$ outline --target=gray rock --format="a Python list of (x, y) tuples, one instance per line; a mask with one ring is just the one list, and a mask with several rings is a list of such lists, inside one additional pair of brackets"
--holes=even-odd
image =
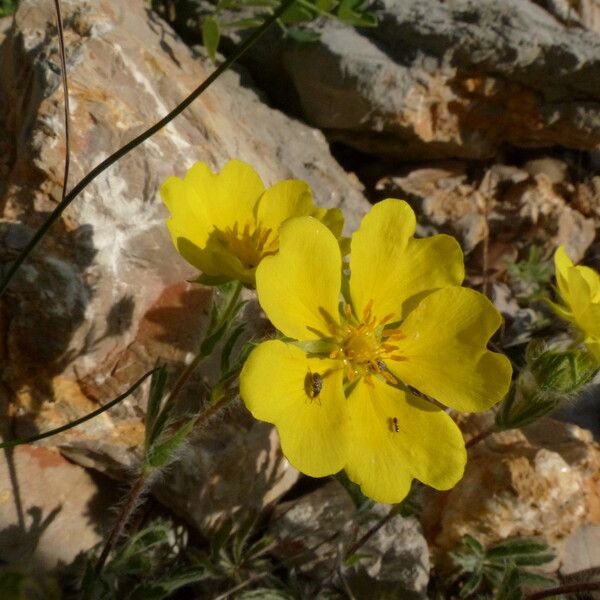
[[(380, 26), (360, 31), (329, 21), (321, 26), (322, 39), (316, 44), (281, 42), (274, 49), (272, 40), (254, 52), (254, 71), (266, 87), (282, 105), (297, 107), (310, 123), (324, 130), (329, 138), (378, 155), (411, 160), (456, 157), (483, 159), (493, 157), (504, 144), (522, 147), (547, 147), (556, 145), (591, 150), (600, 142), (599, 92), (600, 86), (600, 39), (596, 33), (563, 25), (539, 6), (520, 0), (453, 0), (381, 0)], [(284, 76), (290, 85), (281, 85)]]
[[(278, 556), (318, 581), (331, 581), (341, 567), (345, 554), (358, 539), (389, 512), (390, 506), (375, 505), (367, 511), (357, 511), (346, 490), (337, 481), (333, 480), (316, 490), (297, 499), (279, 504), (275, 509), (269, 529), (277, 544), (275, 551)], [(350, 567), (344, 569), (344, 576), (357, 598), (378, 598), (390, 589), (411, 594), (424, 594), (429, 580), (429, 551), (417, 520), (413, 517), (405, 518), (397, 516), (386, 523), (356, 551), (360, 559)]]
[(600, 570), (600, 524), (585, 524), (579, 528), (566, 540), (562, 551), (560, 571), (562, 575), (568, 575), (591, 569)]
[(568, 177), (565, 163), (547, 158), (529, 162), (523, 169), (508, 165), (496, 164), (485, 170), (483, 175), (472, 176), (466, 162), (450, 161), (427, 168), (410, 169), (402, 176), (383, 177), (377, 184), (377, 189), (386, 195), (412, 200), (423, 222), (430, 223), (438, 229), (456, 236), (467, 253), (472, 250), (489, 235), (490, 255), (508, 256), (533, 243), (546, 245), (549, 250), (564, 244), (575, 261), (581, 260), (595, 238), (594, 218), (587, 218), (570, 204), (576, 188)]
[[(267, 107), (236, 73), (229, 72), (175, 121), (96, 179), (59, 219), (39, 251), (22, 267), (3, 303), (1, 358), (18, 435), (47, 430), (79, 417), (119, 394), (160, 359), (175, 371), (189, 361), (202, 336), (211, 295), (208, 289), (185, 282), (195, 273), (174, 251), (164, 223), (167, 213), (158, 196), (158, 187), (169, 174), (181, 175), (198, 159), (218, 169), (230, 158), (241, 158), (253, 164), (267, 184), (289, 176), (305, 179), (312, 185), (318, 205), (345, 207), (348, 228), (355, 227), (368, 206), (357, 180), (349, 175), (332, 159), (324, 135)], [(212, 64), (196, 57), (141, 0), (125, 4), (115, 0), (62, 2), (71, 104), (71, 186), (98, 162), (172, 109), (214, 69)], [(23, 0), (0, 48), (0, 244), (3, 263), (13, 259), (60, 198), (64, 163), (63, 102), (53, 4)], [(143, 421), (145, 388), (114, 410), (48, 442), (59, 445), (73, 459), (120, 477), (138, 461), (144, 432)], [(257, 459), (273, 444), (269, 428), (262, 427), (252, 449), (238, 445), (230, 428), (222, 430), (221, 448), (233, 442), (244, 454), (230, 457), (240, 471), (271, 470), (276, 465)], [(257, 504), (286, 491), (257, 476), (266, 486), (253, 488)], [(197, 486), (211, 477), (200, 455), (196, 457)], [(200, 378), (185, 394), (197, 403), (203, 395)], [(295, 478), (294, 472), (272, 452), (267, 454), (288, 470), (287, 485)], [(262, 326), (256, 310), (250, 318), (256, 335)], [(211, 379), (215, 374), (209, 370), (202, 375)]]

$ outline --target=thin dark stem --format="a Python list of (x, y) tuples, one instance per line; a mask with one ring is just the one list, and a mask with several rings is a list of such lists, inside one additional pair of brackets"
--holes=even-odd
[(109, 534), (95, 568), (96, 575), (100, 573), (110, 553), (121, 535), (122, 531), (132, 515), (139, 502), (140, 497), (146, 489), (149, 478), (149, 473), (142, 472), (138, 477), (125, 499), (122, 505), (114, 525)]
[(4, 293), (8, 285), (17, 271), (29, 255), (70, 204), (95, 178), (129, 152), (145, 141), (164, 127), (180, 114), (198, 97), (223, 73), (247, 51), (265, 32), (296, 0), (283, 0), (280, 7), (257, 29), (242, 43), (233, 52), (214, 72), (174, 109), (163, 118), (101, 162), (84, 176), (72, 189), (52, 212), (8, 269), (0, 283), (0, 296)]
[(57, 23), (60, 53), (62, 82), (64, 99), (64, 121), (65, 143), (65, 159), (63, 183), (61, 202), (65, 202), (68, 181), (70, 162), (70, 113), (69, 96), (67, 74), (63, 24), (60, 4), (60, 0), (54, 0), (57, 19)]
[(558, 596), (562, 594), (574, 594), (582, 592), (593, 591), (600, 590), (600, 581), (595, 582), (588, 582), (567, 584), (539, 591), (525, 596), (525, 600), (540, 600), (544, 598), (548, 598), (554, 596)]
[(29, 444), (60, 433), (77, 426), (99, 415), (108, 410), (125, 399), (130, 395), (143, 383), (145, 379), (153, 373), (156, 369), (146, 373), (139, 379), (125, 392), (116, 398), (102, 406), (98, 409), (78, 419), (55, 429), (26, 438), (16, 439), (0, 443), (0, 449), (4, 448), (8, 448), (24, 444)]
[(484, 430), (470, 439), (464, 446), (468, 449), (478, 444), (481, 441), (498, 431), (495, 425), (491, 427)]
[(391, 520), (400, 513), (402, 504), (393, 505), (388, 514), (383, 517), (352, 545), (345, 553), (344, 560), (346, 560), (356, 553), (366, 542)]

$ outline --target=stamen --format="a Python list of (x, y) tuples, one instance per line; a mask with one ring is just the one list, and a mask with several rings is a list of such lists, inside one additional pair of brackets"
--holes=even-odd
[(386, 369), (385, 371), (381, 371), (380, 373), (386, 381), (392, 385), (394, 385), (398, 384), (398, 381), (393, 374), (388, 371)]

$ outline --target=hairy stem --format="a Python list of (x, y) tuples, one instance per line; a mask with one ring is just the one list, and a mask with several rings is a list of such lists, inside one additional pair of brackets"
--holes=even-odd
[(109, 534), (95, 568), (96, 574), (99, 574), (102, 570), (110, 553), (113, 549), (122, 533), (124, 528), (130, 519), (134, 511), (140, 502), (140, 498), (146, 489), (149, 481), (150, 472), (141, 472), (127, 495), (121, 507), (116, 520)]

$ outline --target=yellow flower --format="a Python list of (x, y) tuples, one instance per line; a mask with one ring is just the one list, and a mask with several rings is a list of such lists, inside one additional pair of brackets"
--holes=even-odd
[(558, 289), (563, 304), (550, 303), (554, 311), (562, 318), (572, 323), (583, 335), (583, 340), (588, 349), (600, 364), (600, 275), (591, 268), (583, 266), (575, 266), (567, 254), (564, 246), (560, 246), (555, 253), (555, 271)]
[(161, 187), (161, 196), (171, 214), (167, 224), (175, 246), (182, 256), (205, 275), (204, 280), (216, 283), (237, 279), (250, 286), (254, 286), (256, 268), (262, 259), (277, 252), (279, 243), (278, 232), (280, 225), (291, 217), (310, 215), (321, 221), (339, 238), (343, 225), (343, 215), (340, 209), (324, 209), (315, 207), (310, 188), (305, 182), (298, 180), (284, 180), (266, 189), (257, 173), (247, 163), (233, 159), (218, 173), (214, 174), (205, 163), (196, 163), (189, 169), (184, 178), (169, 177)]
[(460, 286), (464, 276), (463, 257), (458, 243), (450, 236), (438, 235), (425, 239), (414, 239), (415, 215), (406, 202), (389, 198), (374, 206), (352, 238), (348, 286), (336, 238), (318, 220), (303, 217), (289, 220), (280, 230), (280, 251), (262, 261), (256, 276), (259, 302), (271, 321), (290, 341), (271, 340), (261, 343), (251, 353), (241, 373), (241, 396), (255, 418), (276, 424), (285, 456), (299, 470), (314, 477), (323, 476), (345, 469), (350, 479), (359, 484), (364, 494), (380, 502), (400, 502), (408, 493), (413, 477), (439, 489), (452, 488), (462, 475), (467, 457), (461, 432), (451, 418), (437, 405), (412, 392), (410, 386), (448, 406), (463, 411), (485, 411), (507, 393), (512, 371), (507, 357), (486, 350), (487, 341), (501, 323), (500, 315), (485, 296)]

